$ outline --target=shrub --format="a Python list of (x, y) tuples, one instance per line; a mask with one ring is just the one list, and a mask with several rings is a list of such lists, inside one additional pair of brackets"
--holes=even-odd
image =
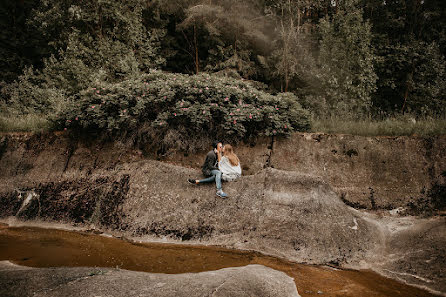
[(9, 110), (9, 112), (18, 115), (24, 115), (32, 113), (49, 114), (57, 111), (67, 103), (65, 92), (59, 88), (50, 85), (35, 71), (31, 67), (24, 70), (24, 73), (15, 81), (2, 87), (1, 94), (0, 106), (2, 110)]
[(55, 119), (56, 127), (79, 132), (106, 132), (116, 135), (137, 131), (148, 124), (159, 136), (167, 135), (170, 130), (183, 131), (190, 138), (209, 134), (214, 137), (238, 140), (257, 136), (288, 135), (294, 131), (301, 131), (309, 129), (309, 113), (302, 108), (293, 94), (287, 93), (274, 96), (254, 88), (249, 82), (205, 74), (191, 76), (182, 74), (165, 73), (158, 71), (151, 71), (150, 73), (127, 79), (118, 83), (101, 82), (79, 93), (78, 97)]

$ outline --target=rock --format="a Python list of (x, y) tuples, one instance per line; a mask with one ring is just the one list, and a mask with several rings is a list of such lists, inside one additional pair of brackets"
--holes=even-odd
[[(328, 184), (319, 178), (305, 174), (268, 168), (255, 175), (244, 177), (237, 181), (224, 184), (224, 189), (229, 195), (228, 199), (222, 200), (215, 196), (215, 185), (194, 186), (187, 183), (187, 177), (200, 176), (197, 170), (150, 160), (125, 164), (112, 175), (106, 171), (94, 173), (89, 177), (58, 182), (42, 183), (35, 188), (40, 198), (32, 201), (20, 214), (21, 218), (28, 220), (38, 218), (83, 223), (91, 222), (111, 231), (119, 231), (118, 235), (135, 236), (154, 236), (186, 241), (199, 241), (206, 244), (257, 250), (297, 261), (318, 264), (330, 263), (335, 264), (355, 262), (365, 258), (366, 253), (382, 243), (381, 235), (372, 222), (363, 219), (357, 211), (345, 205)], [(0, 206), (4, 213), (15, 214), (22, 203), (6, 203)]]
[(387, 249), (384, 263), (380, 267), (379, 271), (389, 277), (396, 278), (421, 287), (428, 287), (438, 292), (446, 293), (446, 217), (435, 218), (427, 219), (420, 223), (413, 221), (411, 226), (407, 226), (395, 232), (389, 238), (387, 245)]
[[(347, 263), (364, 259), (366, 253), (382, 243), (382, 236), (373, 223), (363, 219), (359, 212), (345, 205), (327, 183), (313, 176), (273, 169), (266, 169), (255, 175), (244, 177), (235, 182), (223, 184), (225, 191), (231, 196), (223, 201), (215, 196), (215, 185), (194, 186), (187, 183), (187, 177), (198, 176), (199, 171), (156, 161), (146, 161), (123, 165), (119, 174), (130, 176), (128, 191), (125, 198), (121, 199), (123, 205), (108, 205), (107, 217), (116, 218), (112, 220), (98, 219), (104, 228), (112, 229), (131, 236), (155, 236), (186, 241), (199, 241), (200, 243), (256, 250), (280, 256), (284, 256), (295, 261), (320, 264), (330, 262), (334, 264)], [(108, 191), (100, 203), (92, 201), (90, 205), (106, 205), (116, 203), (107, 199), (110, 195)], [(68, 200), (52, 192), (51, 199), (56, 200), (60, 198), (61, 202), (53, 201), (50, 205), (62, 205)], [(65, 209), (57, 210), (53, 208), (51, 212), (59, 214)], [(105, 213), (90, 209), (91, 213)], [(115, 173), (115, 179), (119, 180), (119, 175)], [(86, 185), (95, 184), (94, 180)], [(117, 191), (119, 187), (111, 187)], [(41, 213), (48, 213), (45, 209)], [(109, 221), (115, 224), (109, 225)]]
[(381, 234), (374, 224), (366, 220), (356, 211), (346, 206), (327, 183), (316, 177), (295, 172), (269, 169), (265, 173), (265, 188), (262, 204), (264, 211), (259, 219), (258, 233), (257, 238), (262, 238), (263, 245), (267, 244), (269, 249), (276, 247), (287, 251), (287, 257), (293, 256), (303, 262), (321, 263), (320, 260), (337, 265), (363, 259), (366, 255), (366, 251), (372, 250), (382, 242)]
[(293, 280), (284, 273), (259, 265), (251, 265), (234, 268), (227, 268), (215, 271), (197, 273), (175, 274), (157, 274), (116, 269), (100, 268), (30, 268), (8, 264), (8, 262), (0, 262), (0, 295), (6, 297), (25, 297), (29, 296), (40, 297), (68, 297), (75, 296), (92, 297), (96, 296), (119, 297), (124, 296), (128, 297), (139, 296), (162, 297), (197, 297), (202, 296), (225, 297), (247, 297), (251, 296), (264, 297), (295, 297), (299, 296)]
[(356, 208), (373, 209), (389, 209), (401, 207), (406, 207), (408, 203), (422, 197), (426, 197), (427, 189), (430, 189), (439, 175), (446, 170), (446, 135), (428, 137), (404, 136), (392, 137), (367, 137), (351, 135), (336, 135), (312, 133), (296, 133), (292, 137), (278, 140), (275, 144), (271, 159), (271, 163), (275, 168), (290, 171), (295, 171), (321, 177), (331, 185), (338, 194), (343, 196), (345, 201)]
[(394, 216), (404, 213), (405, 210), (406, 212), (406, 209), (402, 207), (397, 207), (399, 208), (389, 210), (389, 214), (393, 216)]

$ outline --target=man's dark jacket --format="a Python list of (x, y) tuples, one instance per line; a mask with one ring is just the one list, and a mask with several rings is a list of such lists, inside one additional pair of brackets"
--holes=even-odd
[(205, 161), (202, 167), (202, 173), (206, 176), (210, 176), (212, 175), (211, 171), (214, 170), (218, 170), (218, 161), (217, 154), (212, 150), (207, 153)]

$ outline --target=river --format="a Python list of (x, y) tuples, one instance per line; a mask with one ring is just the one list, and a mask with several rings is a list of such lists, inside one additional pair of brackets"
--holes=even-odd
[(55, 229), (48, 229), (33, 227), (10, 227), (3, 224), (0, 228), (0, 260), (8, 260), (16, 264), (34, 267), (115, 267), (129, 270), (171, 274), (184, 273), (193, 273), (254, 264), (261, 264), (284, 272), (294, 278), (300, 296), (359, 296), (435, 296), (426, 291), (386, 278), (368, 270), (347, 270), (331, 267), (300, 264), (250, 251), (234, 250), (211, 246), (205, 246), (159, 243), (140, 243), (87, 232), (78, 232)]

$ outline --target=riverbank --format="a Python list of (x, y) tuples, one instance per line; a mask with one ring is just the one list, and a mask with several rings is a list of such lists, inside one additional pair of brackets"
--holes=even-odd
[(423, 138), (415, 137), (378, 138), (356, 137), (347, 135), (295, 134), (289, 139), (270, 140), (264, 139), (250, 145), (240, 145), (236, 149), (243, 165), (244, 176), (236, 182), (223, 185), (230, 198), (223, 201), (216, 196), (213, 185), (198, 187), (187, 184), (187, 178), (200, 176), (199, 166), (203, 157), (203, 151), (193, 155), (170, 151), (159, 155), (143, 147), (136, 149), (120, 143), (76, 142), (63, 134), (22, 135), (18, 134), (2, 136), (0, 150), (1, 181), (4, 186), (0, 191), (0, 216), (4, 219), (11, 217), (23, 222), (44, 221), (71, 224), (92, 228), (118, 236), (145, 239), (153, 238), (258, 251), (300, 263), (325, 264), (336, 267), (369, 268), (396, 279), (437, 291), (446, 292), (444, 274), (446, 247), (445, 236), (445, 218), (442, 214), (441, 193), (439, 197), (431, 195), (432, 189), (444, 186), (445, 150), (446, 137)]

